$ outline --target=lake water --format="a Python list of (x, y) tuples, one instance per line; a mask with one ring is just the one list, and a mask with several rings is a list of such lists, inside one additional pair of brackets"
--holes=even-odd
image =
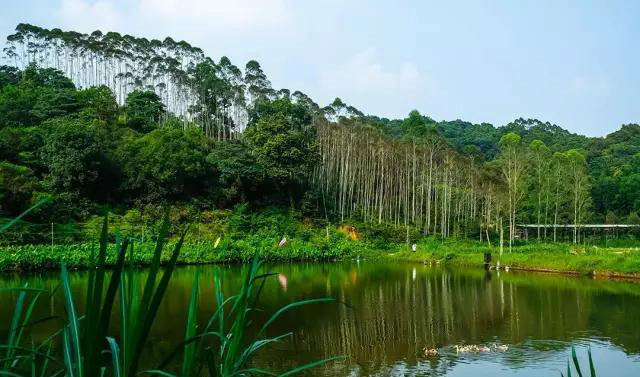
[[(336, 355), (347, 355), (346, 360), (313, 370), (305, 375), (317, 376), (559, 376), (558, 370), (564, 370), (574, 344), (585, 369), (587, 348), (591, 347), (598, 375), (640, 376), (640, 283), (592, 280), (585, 278), (513, 272), (507, 273), (486, 272), (482, 270), (455, 270), (410, 264), (364, 262), (357, 263), (267, 265), (264, 270), (282, 272), (282, 277), (270, 280), (261, 299), (261, 306), (268, 314), (296, 299), (332, 296), (340, 303), (312, 305), (290, 312), (274, 324), (270, 335), (293, 331), (293, 338), (257, 355), (256, 364), (274, 371), (281, 371), (311, 360)], [(157, 319), (146, 354), (147, 361), (158, 360), (183, 338), (187, 307), (196, 269), (200, 270), (199, 282), (201, 291), (199, 317), (202, 322), (214, 311), (213, 277), (220, 274), (225, 294), (237, 291), (244, 266), (201, 266), (177, 268)], [(0, 274), (0, 288), (28, 283), (32, 287), (54, 287), (57, 283), (57, 272), (37, 275)], [(15, 294), (0, 291), (0, 338), (6, 334)], [(492, 345), (508, 345), (506, 352), (456, 353), (454, 345)], [(62, 313), (62, 303), (58, 301), (44, 303), (38, 310), (41, 316)], [(72, 286), (80, 298), (87, 276), (85, 272), (72, 273)], [(424, 356), (424, 347), (439, 349), (436, 356)], [(44, 324), (38, 329), (44, 333), (48, 330)]]

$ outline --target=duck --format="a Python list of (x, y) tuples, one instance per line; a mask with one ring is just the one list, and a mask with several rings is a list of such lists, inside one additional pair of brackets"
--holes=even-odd
[(438, 354), (438, 353), (437, 349), (433, 348), (430, 348), (426, 347), (423, 349), (425, 356), (434, 356)]
[(491, 348), (483, 345), (456, 345), (455, 348), (457, 353), (484, 353), (491, 352)]
[(508, 349), (508, 345), (502, 345), (494, 344), (494, 349), (498, 352), (506, 352)]

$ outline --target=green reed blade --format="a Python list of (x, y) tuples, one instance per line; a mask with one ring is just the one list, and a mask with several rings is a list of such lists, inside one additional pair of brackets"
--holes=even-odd
[(593, 361), (592, 358), (591, 349), (589, 346), (588, 353), (589, 365), (590, 369), (590, 373), (591, 377), (596, 377), (596, 374)]
[(328, 363), (333, 361), (346, 359), (346, 356), (337, 356), (335, 357), (327, 358), (308, 363), (285, 372), (278, 375), (278, 377), (285, 377), (293, 375), (312, 368)]
[(121, 368), (122, 367), (120, 359), (120, 351), (117, 343), (114, 338), (110, 337), (106, 337), (111, 353), (112, 357), (113, 377), (122, 377), (122, 373)]
[[(186, 328), (185, 333), (185, 339), (193, 338), (196, 334), (197, 316), (197, 307), (199, 296), (199, 270), (196, 270), (191, 295), (188, 311)], [(184, 346), (184, 351), (182, 369), (182, 377), (187, 377), (192, 375), (195, 362), (196, 344), (192, 343)]]
[(575, 347), (572, 346), (572, 357), (574, 365), (579, 377), (583, 377), (582, 374), (577, 356), (576, 354)]
[(83, 365), (83, 361), (81, 353), (80, 333), (79, 326), (79, 320), (76, 311), (70, 286), (68, 272), (64, 261), (61, 265), (61, 278), (63, 285), (63, 289), (65, 300), (65, 307), (67, 311), (70, 333), (65, 339), (65, 348), (69, 347), (68, 352), (70, 356), (74, 352), (75, 362), (78, 372), (78, 377), (82, 377)]

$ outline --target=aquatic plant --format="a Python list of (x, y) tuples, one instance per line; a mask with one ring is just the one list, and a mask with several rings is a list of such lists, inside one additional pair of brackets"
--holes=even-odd
[[(575, 347), (572, 346), (572, 359), (574, 367), (579, 377), (583, 377), (583, 376), (579, 361), (576, 354)], [(592, 356), (590, 348), (588, 350), (588, 359), (589, 365), (590, 377), (596, 377), (595, 367), (593, 363)], [(571, 377), (572, 375), (571, 369), (571, 365), (569, 361), (567, 361), (567, 365), (566, 376), (561, 372), (561, 377)]]

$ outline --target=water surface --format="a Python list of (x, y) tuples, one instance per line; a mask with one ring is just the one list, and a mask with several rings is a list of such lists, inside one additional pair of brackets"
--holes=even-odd
[[(559, 376), (558, 370), (565, 369), (571, 345), (575, 345), (581, 358), (585, 359), (587, 346), (591, 348), (599, 375), (640, 376), (640, 284), (541, 274), (487, 272), (480, 270), (455, 270), (408, 264), (348, 262), (329, 264), (291, 264), (266, 266), (265, 270), (282, 272), (282, 277), (272, 279), (265, 289), (260, 306), (268, 313), (273, 313), (280, 307), (297, 299), (332, 296), (340, 303), (308, 306), (287, 314), (274, 324), (270, 336), (292, 331), (292, 338), (259, 354), (256, 363), (271, 370), (280, 371), (311, 360), (336, 355), (347, 355), (348, 359), (306, 373), (313, 376)], [(146, 354), (146, 363), (161, 359), (183, 338), (187, 307), (196, 270), (199, 270), (201, 295), (198, 316), (203, 321), (214, 311), (213, 279), (216, 273), (220, 275), (225, 293), (230, 295), (240, 287), (243, 266), (201, 266), (177, 268), (159, 313)], [(0, 274), (0, 287), (24, 285), (53, 288), (57, 283), (57, 272), (37, 275)], [(15, 294), (0, 291), (0, 338), (6, 334)], [(487, 345), (507, 345), (505, 352), (456, 353), (454, 345)], [(87, 273), (75, 271), (72, 275), (72, 286), (81, 307)], [(60, 299), (38, 307), (40, 317), (64, 312)], [(429, 357), (422, 352), (425, 347), (438, 349), (438, 355)], [(48, 331), (46, 323), (36, 330), (43, 334)]]

